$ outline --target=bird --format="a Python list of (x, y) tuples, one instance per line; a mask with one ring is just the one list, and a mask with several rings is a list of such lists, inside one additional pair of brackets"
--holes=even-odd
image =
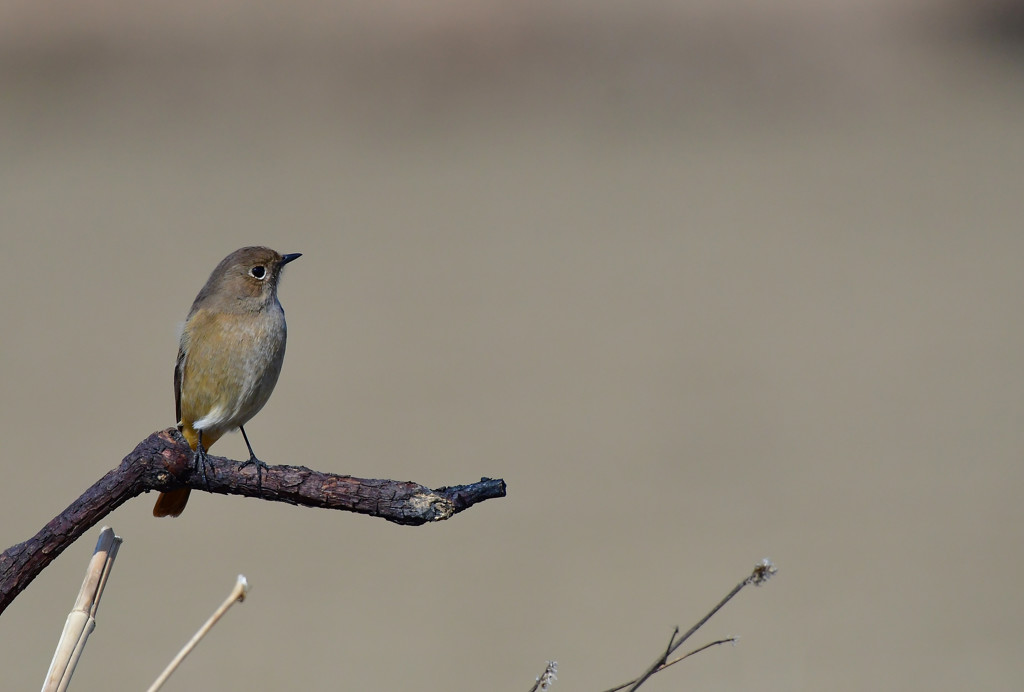
[[(182, 329), (174, 372), (174, 384), (177, 427), (193, 451), (193, 469), (207, 479), (207, 451), (222, 436), (237, 429), (241, 431), (251, 457), (239, 466), (256, 465), (258, 486), (262, 486), (262, 472), (267, 466), (255, 456), (243, 426), (265, 406), (277, 382), (284, 359), (287, 331), (284, 311), (278, 299), (277, 291), (284, 266), (300, 257), (301, 253), (281, 254), (267, 247), (251, 246), (233, 251), (217, 265), (193, 302)], [(191, 494), (189, 487), (160, 493), (153, 510), (154, 517), (180, 516)]]

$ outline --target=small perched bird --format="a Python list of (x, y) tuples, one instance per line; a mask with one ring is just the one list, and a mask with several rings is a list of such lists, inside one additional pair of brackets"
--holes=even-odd
[[(240, 428), (251, 458), (241, 466), (256, 464), (258, 484), (266, 465), (255, 456), (242, 426), (257, 414), (267, 402), (278, 380), (284, 357), (287, 331), (284, 312), (276, 294), (283, 266), (301, 256), (297, 253), (284, 255), (265, 247), (244, 247), (230, 254), (218, 264), (192, 304), (182, 331), (174, 376), (177, 426), (194, 452), (195, 468), (206, 477), (206, 451), (225, 433)], [(160, 494), (153, 510), (154, 516), (179, 516), (186, 505), (191, 489), (185, 488)]]

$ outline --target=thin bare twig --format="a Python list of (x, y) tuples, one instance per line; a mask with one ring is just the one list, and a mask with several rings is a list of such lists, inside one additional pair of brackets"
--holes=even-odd
[(550, 689), (553, 683), (557, 678), (557, 661), (547, 661), (545, 670), (541, 675), (537, 677), (535, 682), (529, 692), (545, 692)]
[[(690, 652), (665, 663), (660, 666), (655, 672), (659, 672), (688, 658), (698, 653), (716, 646), (728, 643), (735, 643), (738, 637), (730, 637), (710, 642)], [(618, 692), (637, 682), (640, 678), (637, 678), (604, 691), (607, 692)], [(673, 634), (673, 638), (678, 631), (678, 630)]]
[(225, 600), (168, 665), (152, 685), (148, 688), (148, 692), (157, 692), (178, 667), (184, 659), (221, 618), (234, 603), (244, 601), (248, 591), (248, 584), (244, 575), (239, 575), (231, 592)]
[(761, 586), (778, 571), (769, 560), (765, 559), (756, 566), (751, 574), (738, 584), (707, 614), (677, 640), (678, 626), (674, 631), (666, 650), (640, 677), (635, 680), (629, 688), (629, 692), (633, 692), (655, 673), (665, 668), (669, 656), (674, 652), (701, 627), (744, 588), (749, 585)]

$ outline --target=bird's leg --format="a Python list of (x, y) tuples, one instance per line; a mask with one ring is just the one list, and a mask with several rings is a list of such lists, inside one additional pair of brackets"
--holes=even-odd
[(239, 470), (250, 465), (255, 465), (257, 472), (257, 483), (258, 493), (262, 496), (262, 474), (264, 469), (269, 469), (268, 465), (256, 457), (248, 440), (244, 427), (240, 426), (239, 428), (242, 434), (250, 455), (249, 459), (238, 466)]
[(197, 447), (193, 459), (194, 471), (201, 473), (202, 478), (207, 490), (211, 489), (210, 488), (207, 472), (208, 465), (213, 471), (212, 464), (209, 459), (206, 451), (202, 443), (202, 429), (197, 432)]

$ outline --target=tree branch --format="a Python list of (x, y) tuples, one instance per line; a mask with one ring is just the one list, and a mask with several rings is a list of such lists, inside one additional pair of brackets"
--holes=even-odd
[(376, 516), (398, 524), (415, 525), (444, 520), (484, 500), (505, 496), (504, 480), (483, 478), (475, 484), (430, 489), (412, 482), (366, 479), (319, 472), (300, 466), (272, 466), (263, 472), (262, 491), (257, 488), (255, 467), (239, 470), (239, 462), (220, 457), (208, 456), (213, 468), (208, 474), (209, 486), (204, 484), (200, 474), (193, 473), (193, 452), (175, 428), (154, 433), (140, 443), (115, 469), (111, 470), (29, 540), (13, 546), (0, 554), (0, 614), (47, 565), (91, 527), (129, 499), (150, 491), (168, 491), (187, 487), (222, 494), (234, 494), (304, 506), (343, 510)]

